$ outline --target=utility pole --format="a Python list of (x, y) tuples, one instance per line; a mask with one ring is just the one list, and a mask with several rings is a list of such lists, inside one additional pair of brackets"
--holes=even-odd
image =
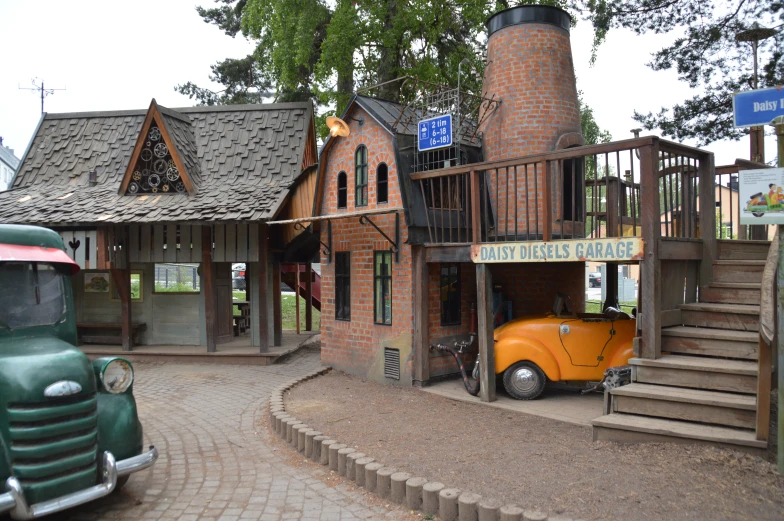
[(67, 89), (63, 88), (45, 88), (44, 81), (40, 79), (40, 86), (36, 82), (37, 78), (33, 78), (31, 81), (33, 88), (17, 86), (21, 90), (27, 90), (40, 92), (41, 106), (41, 113), (44, 113), (44, 100), (47, 95), (53, 94), (57, 91), (62, 91)]
[[(751, 42), (753, 53), (753, 82), (752, 89), (758, 90), (758, 54), (759, 42), (777, 34), (776, 30), (762, 27), (755, 23), (751, 29), (739, 32), (736, 36), (736, 41), (741, 42)], [(757, 126), (750, 129), (750, 158), (752, 162), (765, 163), (764, 142), (764, 126)]]

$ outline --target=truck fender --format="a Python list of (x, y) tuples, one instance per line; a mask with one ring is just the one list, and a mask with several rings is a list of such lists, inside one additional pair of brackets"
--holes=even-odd
[(615, 367), (628, 365), (629, 359), (633, 357), (633, 342), (629, 341), (618, 348), (615, 352), (610, 360), (608, 367)]
[(560, 366), (551, 351), (543, 344), (537, 340), (531, 338), (519, 337), (502, 339), (495, 344), (495, 360), (496, 374), (501, 374), (510, 366), (520, 361), (529, 361), (535, 363), (545, 374), (550, 381), (560, 381)]

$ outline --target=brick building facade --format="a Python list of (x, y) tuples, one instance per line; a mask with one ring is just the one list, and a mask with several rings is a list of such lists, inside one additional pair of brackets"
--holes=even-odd
[[(426, 262), (426, 304), (417, 296), (415, 250), (435, 245), (424, 224), (437, 213), (409, 178), (414, 168), (416, 130), (397, 124), (406, 107), (360, 94), (352, 99), (342, 117), (350, 131), (346, 137), (330, 137), (321, 150), (319, 187), (317, 191), (316, 215), (331, 222), (330, 227), (320, 225), (321, 242), (329, 247), (322, 252), (322, 361), (336, 368), (374, 380), (405, 385), (417, 384), (415, 374), (426, 374), (425, 380), (457, 372), (453, 357), (418, 346), (427, 360), (427, 369), (417, 373), (416, 345), (423, 337), (417, 333), (417, 306), (421, 306), (429, 343), (475, 331), (474, 311), (477, 307), (477, 266), (467, 258), (446, 262)], [(468, 163), (517, 157), (583, 144), (569, 39), (569, 16), (559, 9), (537, 7), (547, 21), (521, 22), (507, 16), (516, 9), (504, 11), (488, 20), (488, 67), (484, 92), (502, 100), (499, 108), (483, 124), (482, 148), (468, 158)], [(498, 300), (511, 303), (513, 317), (550, 311), (556, 291), (570, 295), (578, 311), (584, 310), (585, 264), (579, 262), (552, 264), (498, 264), (489, 268)], [(377, 324), (374, 315), (374, 251), (390, 251), (390, 244), (374, 227), (361, 223), (359, 213), (365, 213), (388, 237), (395, 238), (395, 210), (400, 218), (399, 260), (392, 262), (392, 324)], [(531, 206), (518, 206), (516, 216), (543, 214), (540, 192), (545, 172), (537, 172), (536, 183), (530, 175), (526, 186), (523, 172), (514, 172), (515, 180), (507, 178), (505, 188), (527, 189)], [(339, 284), (336, 278), (336, 253), (350, 252), (350, 320), (336, 318)], [(358, 206), (356, 185), (357, 149), (364, 145), (367, 149), (367, 205)], [(502, 204), (496, 197), (496, 185), (487, 183), (489, 202), (496, 210), (496, 234), (503, 227)], [(388, 203), (378, 203), (378, 165), (387, 165)], [(389, 376), (390, 350), (397, 350), (399, 361), (399, 379)], [(441, 277), (451, 269), (460, 271), (458, 280)], [(443, 306), (450, 307), (450, 316), (445, 321)], [(541, 238), (541, 230), (534, 230), (531, 239)], [(521, 236), (505, 236), (507, 240), (526, 240)], [(346, 185), (338, 178), (345, 171)], [(345, 190), (345, 205), (340, 193)]]

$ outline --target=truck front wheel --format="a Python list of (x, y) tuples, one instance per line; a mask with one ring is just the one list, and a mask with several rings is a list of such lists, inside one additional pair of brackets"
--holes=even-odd
[(505, 389), (513, 398), (521, 400), (531, 400), (536, 398), (541, 394), (544, 389), (546, 381), (546, 377), (539, 367), (534, 363), (526, 361), (522, 361), (514, 364), (507, 369), (503, 375), (503, 381)]

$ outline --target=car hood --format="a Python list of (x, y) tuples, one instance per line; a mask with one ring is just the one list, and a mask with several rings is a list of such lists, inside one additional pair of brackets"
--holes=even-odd
[(12, 403), (41, 403), (49, 400), (44, 394), (45, 389), (51, 384), (61, 381), (68, 381), (78, 383), (84, 393), (96, 392), (95, 379), (91, 363), (83, 352), (58, 338), (47, 337), (33, 338), (15, 339), (0, 344), (0, 401), (5, 404)]
[(514, 319), (500, 326), (494, 330), (494, 339), (498, 340), (506, 334), (509, 334), (513, 332), (518, 332), (523, 329), (535, 328), (552, 323), (560, 323), (561, 319), (559, 319), (549, 312), (548, 314), (530, 315)]

